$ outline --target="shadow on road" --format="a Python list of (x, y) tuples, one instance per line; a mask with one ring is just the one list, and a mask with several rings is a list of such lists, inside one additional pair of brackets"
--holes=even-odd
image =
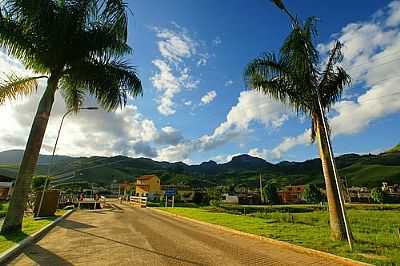
[(108, 241), (116, 243), (133, 248), (141, 250), (147, 252), (155, 254), (163, 257), (166, 258), (181, 262), (188, 263), (195, 265), (204, 265), (197, 262), (188, 260), (181, 258), (172, 256), (159, 252), (141, 247), (128, 243), (123, 242), (98, 235), (88, 232), (83, 231), (76, 229), (71, 229), (71, 230), (84, 234), (94, 237), (102, 239)]
[(82, 229), (95, 228), (97, 227), (89, 224), (83, 223), (82, 223), (67, 219), (67, 220), (61, 222), (58, 226), (68, 229)]
[(67, 261), (61, 257), (52, 252), (49, 251), (36, 244), (32, 244), (27, 251), (23, 252), (23, 253), (38, 265), (44, 266), (48, 265), (49, 266), (57, 265), (64, 266), (72, 266), (73, 264)]

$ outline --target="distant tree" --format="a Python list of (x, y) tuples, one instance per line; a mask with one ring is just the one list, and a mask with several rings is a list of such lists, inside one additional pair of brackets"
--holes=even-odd
[(276, 184), (272, 183), (268, 183), (264, 188), (264, 196), (267, 203), (271, 204), (275, 204), (279, 203), (279, 199), (277, 191), (278, 191), (277, 186)]
[(208, 198), (206, 193), (204, 193), (196, 191), (194, 194), (193, 198), (193, 202), (200, 205), (208, 204)]
[(217, 187), (212, 187), (214, 188), (209, 188), (207, 192), (208, 198), (211, 206), (212, 205), (217, 206), (221, 203), (222, 197), (222, 189)]
[(40, 190), (44, 185), (46, 181), (47, 177), (48, 176), (34, 176), (32, 180), (32, 190), (35, 191)]
[(381, 188), (373, 188), (371, 191), (371, 198), (372, 198), (374, 202), (379, 203), (384, 203), (384, 193)]
[(304, 200), (308, 203), (318, 203), (322, 201), (323, 201), (323, 196), (321, 192), (317, 186), (312, 184), (308, 184), (310, 185), (306, 185), (304, 189)]

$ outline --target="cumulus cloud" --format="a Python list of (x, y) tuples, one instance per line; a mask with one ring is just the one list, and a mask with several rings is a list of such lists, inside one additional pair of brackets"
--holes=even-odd
[(163, 160), (171, 159), (173, 161), (180, 161), (186, 159), (194, 152), (198, 152), (211, 150), (221, 146), (241, 136), (248, 134), (251, 122), (257, 122), (262, 124), (266, 128), (279, 128), (289, 117), (292, 113), (283, 105), (271, 99), (267, 96), (257, 91), (242, 91), (238, 99), (238, 103), (232, 107), (226, 117), (225, 121), (215, 128), (212, 134), (202, 136), (197, 139), (183, 141), (175, 146), (169, 146), (159, 150), (158, 159)]
[(222, 44), (222, 39), (218, 36), (216, 36), (213, 40), (213, 42), (212, 40), (213, 45), (218, 46), (221, 44)]
[[(180, 131), (170, 126), (166, 126), (158, 129), (153, 121), (143, 116), (134, 105), (128, 105), (123, 109), (119, 109), (114, 112), (106, 112), (102, 110), (90, 111), (83, 110), (76, 115), (71, 113), (64, 122), (57, 148), (57, 154), (63, 154), (75, 156), (89, 156), (96, 155), (111, 156), (120, 154), (137, 157), (142, 156), (155, 158), (159, 155), (157, 149), (169, 145), (175, 145), (184, 139)], [(15, 101), (10, 101), (0, 106), (0, 133), (0, 146), (2, 150), (11, 149), (24, 149), (32, 122), (40, 99), (44, 91), (45, 82), (41, 83), (37, 92), (30, 96), (23, 97)], [(57, 92), (41, 151), (43, 153), (50, 153), (53, 147), (62, 115), (67, 111), (61, 94)], [(0, 51), (0, 66), (4, 69), (20, 73), (27, 72), (21, 64), (4, 53)], [(96, 106), (96, 100), (88, 96), (85, 106)]]
[(153, 65), (157, 68), (156, 72), (150, 79), (153, 85), (161, 95), (157, 98), (158, 105), (158, 110), (162, 115), (169, 116), (175, 114), (176, 110), (176, 105), (174, 101), (175, 96), (180, 93), (183, 89), (192, 89), (196, 88), (200, 81), (192, 77), (191, 69), (187, 66), (186, 61), (193, 58), (197, 58), (197, 65), (206, 65), (207, 61), (207, 54), (199, 53), (196, 48), (200, 46), (199, 42), (190, 37), (188, 31), (175, 23), (173, 25), (174, 29), (161, 28), (155, 27), (154, 29), (156, 33), (157, 43), (161, 58), (152, 61)]
[(224, 84), (225, 86), (229, 86), (233, 85), (234, 82), (231, 80), (227, 80)]
[[(344, 56), (343, 65), (352, 77), (354, 86), (345, 91), (345, 95), (352, 95), (352, 97), (344, 97), (344, 100), (338, 102), (331, 108), (334, 112), (328, 116), (331, 125), (333, 137), (340, 135), (353, 135), (359, 133), (368, 128), (371, 122), (383, 117), (400, 111), (400, 94), (398, 88), (398, 74), (395, 70), (400, 69), (400, 62), (399, 58), (400, 52), (400, 1), (392, 1), (387, 8), (378, 11), (371, 21), (347, 24), (334, 38), (338, 39), (344, 44), (343, 51)], [(265, 149), (261, 150), (254, 149), (249, 152), (263, 158), (279, 159), (290, 149), (296, 146), (309, 143), (306, 132), (297, 136), (285, 138), (278, 146), (270, 150)], [(326, 53), (334, 42), (321, 44), (317, 47), (322, 53)], [(356, 96), (352, 92), (352, 88), (363, 88), (361, 95)]]
[(159, 50), (162, 56), (172, 62), (181, 62), (183, 58), (188, 58), (196, 53), (196, 47), (198, 43), (188, 36), (188, 34), (186, 30), (176, 24), (174, 24), (177, 30), (173, 30), (164, 28), (155, 27), (156, 35), (159, 38), (158, 45)]
[(214, 90), (207, 92), (203, 97), (202, 95), (201, 101), (202, 103), (200, 104), (205, 105), (210, 103), (216, 98), (217, 94), (215, 90)]

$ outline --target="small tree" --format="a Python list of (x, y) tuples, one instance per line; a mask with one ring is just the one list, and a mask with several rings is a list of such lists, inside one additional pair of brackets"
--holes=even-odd
[(43, 188), (47, 178), (47, 176), (34, 176), (32, 180), (32, 190), (34, 191), (41, 190)]
[(210, 201), (210, 205), (218, 206), (221, 202), (222, 198), (222, 189), (215, 187), (213, 188), (208, 189), (207, 194), (208, 194), (208, 198)]
[(306, 185), (304, 189), (304, 200), (308, 203), (318, 203), (324, 200), (321, 192), (317, 186), (312, 184), (308, 184), (310, 185)]
[(277, 191), (277, 187), (276, 184), (272, 183), (268, 183), (264, 188), (264, 196), (267, 203), (271, 204), (275, 204), (279, 203), (279, 199)]
[(371, 191), (371, 197), (375, 203), (384, 203), (384, 192), (379, 188), (373, 188)]

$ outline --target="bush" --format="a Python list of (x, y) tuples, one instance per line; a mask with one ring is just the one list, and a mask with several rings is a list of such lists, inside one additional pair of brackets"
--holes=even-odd
[(304, 198), (307, 203), (318, 203), (323, 201), (323, 196), (321, 192), (317, 186), (310, 184), (311, 185), (306, 185), (304, 189)]
[(371, 191), (371, 198), (375, 201), (373, 202), (380, 203), (384, 203), (384, 192), (379, 188), (373, 188)]
[(267, 203), (272, 204), (277, 204), (279, 203), (279, 199), (277, 191), (277, 186), (271, 182), (264, 187), (264, 195)]

